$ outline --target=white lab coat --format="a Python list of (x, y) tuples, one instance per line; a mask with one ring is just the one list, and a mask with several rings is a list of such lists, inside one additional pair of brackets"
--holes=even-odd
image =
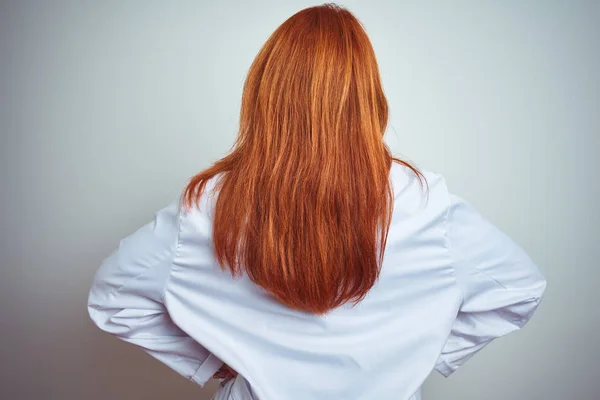
[(395, 195), (393, 214), (380, 278), (363, 301), (355, 306), (347, 304), (321, 316), (292, 310), (277, 302), (245, 276), (234, 279), (215, 263), (211, 239), (214, 197), (204, 195), (198, 209), (185, 212), (175, 204), (158, 212), (154, 220), (121, 242), (119, 247), (101, 266), (91, 288), (88, 307), (91, 318), (101, 329), (138, 346), (188, 379), (203, 385), (225, 362), (239, 373), (237, 399), (281, 400), (418, 399), (420, 386), (434, 368), (446, 377), (494, 339), (522, 327), (529, 320), (540, 301), (547, 283), (531, 260), (520, 248), (461, 199), (448, 193), (444, 179), (437, 175), (425, 172), (429, 187), (428, 196), (424, 194), (415, 177), (404, 167), (394, 164), (390, 173)]

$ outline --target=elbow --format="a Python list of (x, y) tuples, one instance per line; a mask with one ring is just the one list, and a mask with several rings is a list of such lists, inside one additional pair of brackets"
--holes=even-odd
[(541, 274), (536, 284), (532, 288), (532, 293), (537, 303), (539, 303), (543, 297), (545, 293), (547, 286), (547, 282), (546, 280)]
[(96, 274), (91, 285), (88, 295), (87, 302), (87, 311), (90, 318), (97, 327), (103, 331), (110, 333), (113, 329), (113, 319), (115, 314), (119, 311), (115, 306), (115, 285), (103, 273), (101, 268)]
[(89, 302), (87, 307), (89, 316), (93, 323), (101, 330), (107, 333), (117, 336), (126, 336), (129, 330), (128, 326), (117, 323), (116, 318), (120, 310), (118, 309), (109, 308), (103, 305), (97, 303)]
[(538, 300), (541, 300), (544, 295), (545, 292), (547, 287), (547, 281), (544, 279), (542, 282), (542, 283), (539, 290), (538, 291)]
[(516, 324), (519, 329), (526, 325), (536, 312), (541, 302), (544, 295), (546, 289), (547, 283), (545, 279), (541, 278), (538, 283), (530, 288), (529, 293), (529, 300), (525, 302), (522, 306), (518, 306), (518, 308), (521, 308), (520, 313), (520, 318), (517, 318)]
[(519, 285), (522, 292), (527, 293), (529, 299), (535, 303), (535, 307), (540, 302), (543, 297), (546, 290), (547, 285), (547, 281), (538, 267), (531, 263), (528, 272), (528, 274), (523, 277), (523, 283)]
[(103, 331), (110, 332), (110, 329), (112, 313), (109, 312), (110, 310), (106, 296), (103, 296), (101, 292), (97, 289), (97, 285), (94, 284), (89, 292), (87, 304), (87, 310), (89, 317), (96, 326)]
[(93, 294), (93, 289), (89, 295), (87, 305), (87, 309), (89, 317), (96, 326), (100, 329), (105, 331), (108, 320), (104, 314), (101, 310), (101, 308)]
[(102, 327), (106, 327), (106, 321), (99, 317), (100, 314), (97, 309), (89, 305), (87, 306), (88, 314), (91, 320), (96, 326), (97, 327), (102, 330), (106, 330)]

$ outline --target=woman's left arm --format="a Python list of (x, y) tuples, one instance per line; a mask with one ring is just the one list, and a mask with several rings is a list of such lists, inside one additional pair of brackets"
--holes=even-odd
[(202, 386), (222, 366), (222, 362), (173, 323), (164, 305), (163, 296), (173, 259), (177, 251), (179, 230), (179, 207), (175, 204), (158, 212), (153, 221), (122, 241), (118, 249), (103, 262), (95, 277), (89, 294), (88, 309), (91, 318), (99, 328), (123, 340), (136, 345), (180, 374)]

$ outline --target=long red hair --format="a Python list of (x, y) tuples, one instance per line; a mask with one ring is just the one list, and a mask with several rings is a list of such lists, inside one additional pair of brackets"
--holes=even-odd
[(328, 4), (301, 10), (279, 26), (262, 47), (251, 66), (244, 85), (237, 142), (229, 154), (191, 179), (184, 192), (183, 201), (187, 207), (196, 207), (208, 180), (219, 174), (215, 191), (218, 195), (214, 216), (213, 239), (216, 258), (222, 268), (230, 270), (234, 276), (246, 272), (250, 279), (281, 302), (294, 309), (321, 314), (350, 301), (357, 302), (363, 299), (378, 278), (393, 207), (393, 194), (389, 178), (390, 167), (394, 160), (413, 170), (421, 180), (421, 173), (406, 163), (393, 157), (383, 140), (388, 118), (388, 105), (382, 89), (376, 57), (368, 37), (360, 22), (347, 10), (335, 5)]

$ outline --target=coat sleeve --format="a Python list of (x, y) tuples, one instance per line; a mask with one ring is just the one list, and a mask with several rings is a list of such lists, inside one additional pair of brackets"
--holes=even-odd
[(202, 386), (220, 367), (223, 363), (175, 325), (169, 316), (163, 302), (164, 291), (178, 244), (179, 220), (179, 207), (175, 204), (158, 212), (153, 221), (122, 241), (116, 251), (103, 262), (95, 277), (89, 294), (88, 309), (91, 319), (100, 329), (116, 336), (125, 341), (136, 345), (180, 374)]
[(448, 215), (447, 236), (448, 244), (455, 267), (457, 282), (462, 292), (463, 301), (448, 338), (435, 368), (444, 376), (448, 376), (494, 339), (523, 327), (532, 316), (539, 304), (546, 287), (546, 281), (538, 269), (524, 251), (509, 238), (487, 221), (463, 200), (452, 195)]

